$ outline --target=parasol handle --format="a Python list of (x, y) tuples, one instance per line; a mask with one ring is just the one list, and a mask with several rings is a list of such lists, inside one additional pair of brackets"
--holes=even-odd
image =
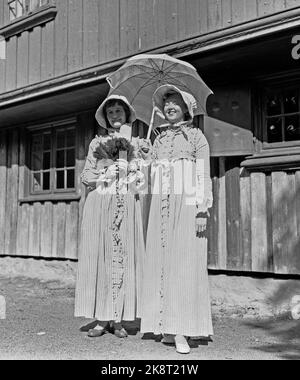
[(155, 114), (157, 110), (157, 107), (153, 107), (151, 119), (147, 135), (147, 140), (151, 139), (150, 138), (153, 127)]

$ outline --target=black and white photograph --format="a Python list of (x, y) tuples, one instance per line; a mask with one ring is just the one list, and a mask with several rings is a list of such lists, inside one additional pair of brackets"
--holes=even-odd
[(0, 360), (92, 361), (97, 364), (94, 375), (120, 375), (131, 378), (140, 375), (199, 375), (203, 373), (201, 361), (283, 361), (300, 360), (300, 0), (0, 0)]

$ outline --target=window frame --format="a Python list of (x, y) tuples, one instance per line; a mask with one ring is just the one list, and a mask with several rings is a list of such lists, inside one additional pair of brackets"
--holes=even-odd
[[(81, 197), (79, 183), (77, 179), (78, 175), (78, 167), (77, 163), (78, 157), (78, 130), (79, 126), (77, 118), (72, 118), (63, 121), (31, 126), (25, 128), (26, 139), (25, 148), (26, 152), (25, 157), (26, 169), (24, 175), (24, 189), (19, 200), (20, 203), (35, 201), (73, 200), (79, 200)], [(56, 189), (56, 175), (57, 171), (56, 162), (56, 141), (57, 131), (60, 129), (66, 129), (69, 128), (74, 128), (75, 134), (75, 139), (73, 148), (75, 155), (74, 166), (69, 168), (74, 170), (74, 188), (64, 189)], [(51, 151), (52, 157), (50, 157), (50, 190), (33, 191), (33, 176), (34, 170), (32, 164), (32, 146), (33, 142), (32, 137), (36, 134), (42, 133), (47, 131), (51, 131)], [(62, 169), (66, 170), (66, 166)], [(41, 173), (44, 171), (41, 168)]]
[[(32, 29), (37, 26), (45, 24), (55, 19), (57, 12), (56, 4), (56, 0), (49, 0), (47, 4), (41, 6), (36, 9), (25, 14), (12, 20), (8, 19), (3, 27), (0, 26), (0, 33), (6, 40), (25, 31)], [(8, 1), (10, 0), (6, 0), (6, 6), (9, 7)], [(8, 8), (7, 12), (9, 18), (9, 8)]]
[(266, 89), (270, 90), (274, 89), (276, 91), (280, 90), (281, 92), (286, 89), (299, 87), (298, 91), (299, 95), (298, 99), (299, 109), (299, 119), (300, 117), (300, 76), (292, 78), (284, 78), (268, 80), (258, 84), (253, 95), (256, 100), (253, 104), (254, 108), (253, 109), (254, 122), (256, 141), (256, 152), (262, 154), (267, 154), (280, 155), (291, 152), (291, 150), (296, 153), (300, 153), (300, 139), (295, 141), (286, 141), (269, 143), (267, 140), (267, 129), (265, 124), (266, 118), (266, 106), (265, 95)]

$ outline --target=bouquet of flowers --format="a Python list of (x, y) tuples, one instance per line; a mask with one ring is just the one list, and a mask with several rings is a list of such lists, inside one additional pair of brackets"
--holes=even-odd
[(144, 177), (137, 164), (135, 161), (135, 148), (129, 140), (121, 136), (113, 136), (115, 137), (100, 138), (93, 149), (93, 153), (96, 158), (106, 160), (107, 164), (103, 170), (99, 178), (99, 182), (102, 182), (110, 184), (117, 180), (119, 189), (130, 184), (136, 184), (136, 186), (141, 186), (144, 182)]
[(98, 144), (94, 149), (94, 156), (100, 159), (104, 158), (105, 159), (109, 159), (115, 162), (120, 158), (125, 159), (129, 162), (134, 158), (134, 147), (129, 140), (123, 137), (113, 137), (111, 138), (99, 140)]

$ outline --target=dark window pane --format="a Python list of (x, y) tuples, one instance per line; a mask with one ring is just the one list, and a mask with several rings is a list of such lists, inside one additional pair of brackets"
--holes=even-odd
[(46, 172), (44, 173), (43, 174), (43, 190), (50, 190), (50, 172)]
[(65, 165), (65, 151), (63, 150), (61, 150), (56, 152), (56, 167), (59, 168), (63, 168)]
[(285, 140), (287, 141), (291, 141), (300, 140), (300, 128), (299, 115), (294, 115), (296, 116), (290, 116), (285, 118)]
[(299, 111), (298, 102), (298, 96), (297, 91), (293, 90), (295, 91), (289, 91), (284, 94), (284, 100), (283, 98), (284, 104), (284, 113), (292, 113), (297, 112)]
[(72, 170), (68, 170), (67, 173), (67, 188), (74, 188), (75, 186), (75, 171), (74, 169)]
[(267, 100), (267, 115), (269, 116), (278, 115), (282, 113), (281, 106), (280, 98), (277, 96), (269, 96)]
[(65, 146), (65, 131), (58, 131), (57, 134), (57, 148), (64, 148)]
[(70, 147), (75, 146), (75, 129), (71, 129), (67, 130), (66, 136), (67, 140), (67, 146)]
[(67, 167), (71, 167), (75, 166), (75, 150), (73, 149), (69, 149), (67, 152)]
[(44, 152), (43, 159), (43, 170), (47, 170), (50, 169), (50, 152), (46, 152), (45, 154)]
[(42, 165), (41, 152), (37, 152), (32, 154), (32, 170), (37, 171), (41, 170), (42, 169)]
[(44, 136), (40, 135), (34, 135), (32, 139), (32, 151), (34, 152), (38, 152), (42, 151), (42, 137)]
[(34, 173), (33, 176), (33, 191), (40, 191), (41, 189), (41, 177), (40, 173)]
[(66, 172), (62, 171), (57, 171), (56, 174), (56, 188), (59, 189), (63, 189), (65, 188), (64, 181), (65, 176), (64, 173)]
[(50, 133), (46, 133), (48, 134), (44, 134), (44, 145), (43, 149), (44, 151), (52, 149), (51, 148), (51, 137)]
[(283, 140), (282, 131), (282, 118), (272, 118), (267, 121), (267, 130), (268, 142), (271, 143), (276, 142), (280, 142)]

